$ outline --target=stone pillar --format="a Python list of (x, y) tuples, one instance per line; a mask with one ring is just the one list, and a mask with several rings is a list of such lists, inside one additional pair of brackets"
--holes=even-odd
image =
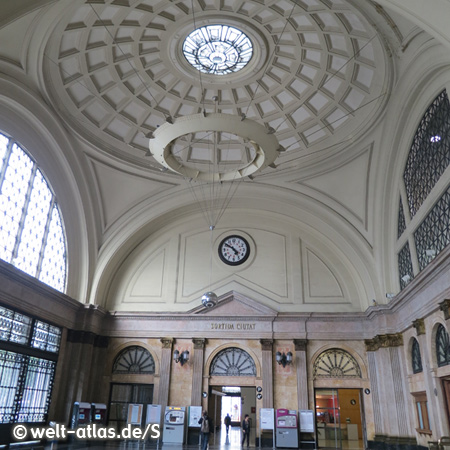
[(171, 374), (172, 350), (173, 342), (173, 338), (161, 338), (160, 341), (162, 345), (161, 359), (160, 364), (160, 380), (158, 398), (159, 403), (161, 406), (161, 414), (163, 415), (165, 411), (166, 406), (168, 406), (169, 394), (169, 389)]
[(193, 375), (192, 379), (191, 402), (191, 406), (202, 406), (202, 390), (203, 370), (204, 350), (206, 342), (206, 339), (202, 338), (194, 339), (192, 341), (194, 345), (193, 360)]
[(294, 339), (295, 353), (296, 359), (297, 381), (298, 405), (298, 410), (305, 410), (309, 409), (308, 394), (308, 386), (307, 363), (307, 353), (306, 355), (307, 339)]
[(262, 349), (262, 374), (263, 396), (263, 408), (273, 408), (274, 399), (273, 392), (273, 340), (269, 339), (261, 339), (260, 341)]
[(372, 392), (375, 391), (375, 398), (373, 396), (375, 428), (376, 432), (375, 440), (387, 443), (391, 446), (412, 445), (416, 444), (412, 426), (412, 412), (410, 407), (408, 387), (406, 382), (405, 361), (403, 349), (403, 337), (401, 333), (395, 334), (378, 335), (374, 339), (365, 341), (368, 354)]

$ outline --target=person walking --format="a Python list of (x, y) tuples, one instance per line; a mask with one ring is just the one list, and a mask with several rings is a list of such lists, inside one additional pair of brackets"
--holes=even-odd
[(229, 414), (227, 412), (227, 414), (224, 419), (224, 423), (226, 427), (226, 434), (230, 433), (229, 432), (229, 428), (231, 424), (231, 418)]
[(206, 410), (204, 410), (203, 413), (202, 417), (200, 418), (198, 422), (201, 426), (200, 428), (201, 436), (201, 450), (207, 450), (210, 434), (213, 429), (212, 421), (209, 417)]
[(242, 447), (244, 444), (245, 440), (247, 440), (247, 447), (249, 447), (250, 425), (251, 427), (249, 415), (247, 413), (242, 423), (243, 438), (242, 439)]

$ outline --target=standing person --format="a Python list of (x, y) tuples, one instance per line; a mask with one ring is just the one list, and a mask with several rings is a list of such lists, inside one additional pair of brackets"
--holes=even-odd
[(227, 413), (226, 417), (224, 419), (224, 423), (226, 426), (226, 434), (230, 433), (229, 432), (229, 428), (231, 423), (231, 418), (229, 414)]
[(201, 426), (200, 430), (201, 432), (201, 450), (207, 450), (209, 439), (210, 434), (213, 428), (212, 422), (208, 415), (206, 410), (204, 410), (203, 413), (202, 417), (200, 418), (198, 422)]
[(242, 423), (242, 427), (243, 435), (242, 443), (241, 445), (243, 446), (246, 439), (247, 439), (247, 447), (249, 447), (250, 426), (250, 421), (249, 416), (250, 415), (246, 414), (244, 419)]

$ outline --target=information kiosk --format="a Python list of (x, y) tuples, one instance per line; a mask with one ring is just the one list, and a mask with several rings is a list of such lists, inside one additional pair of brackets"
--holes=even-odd
[(202, 406), (188, 406), (188, 435), (186, 440), (187, 444), (191, 444), (195, 445), (200, 443), (200, 426), (199, 421), (202, 416)]
[(164, 421), (163, 436), (162, 443), (173, 443), (184, 444), (184, 435), (185, 413), (185, 407), (177, 407), (169, 406), (165, 408)]
[(277, 409), (276, 414), (276, 447), (293, 448), (298, 448), (298, 435), (297, 410)]

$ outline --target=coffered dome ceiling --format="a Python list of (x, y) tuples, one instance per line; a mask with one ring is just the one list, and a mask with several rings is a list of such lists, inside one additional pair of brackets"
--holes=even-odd
[[(367, 130), (382, 108), (388, 96), (389, 80), (388, 60), (379, 36), (360, 11), (343, 0), (302, 0), (295, 3), (284, 0), (205, 0), (194, 2), (194, 11), (190, 0), (172, 1), (165, 0), (123, 1), (106, 0), (102, 3), (76, 3), (64, 13), (48, 43), (45, 58), (47, 90), (51, 99), (68, 122), (82, 135), (110, 154), (155, 171), (163, 167), (149, 152), (149, 140), (162, 124), (168, 127), (179, 118), (199, 114), (219, 113), (242, 117), (258, 123), (278, 139), (280, 153), (275, 165), (301, 159), (304, 164), (315, 162), (342, 150), (347, 142)], [(194, 30), (205, 25), (227, 25), (242, 31), (251, 41), (253, 53), (247, 65), (235, 73), (216, 75), (201, 73), (189, 63), (182, 51), (186, 37)], [(255, 148), (240, 134), (235, 135), (227, 131), (212, 133), (188, 133), (172, 143), (172, 151), (182, 166), (192, 167), (198, 164), (223, 163), (238, 169), (255, 159)], [(273, 169), (262, 167), (263, 172), (273, 173)]]

